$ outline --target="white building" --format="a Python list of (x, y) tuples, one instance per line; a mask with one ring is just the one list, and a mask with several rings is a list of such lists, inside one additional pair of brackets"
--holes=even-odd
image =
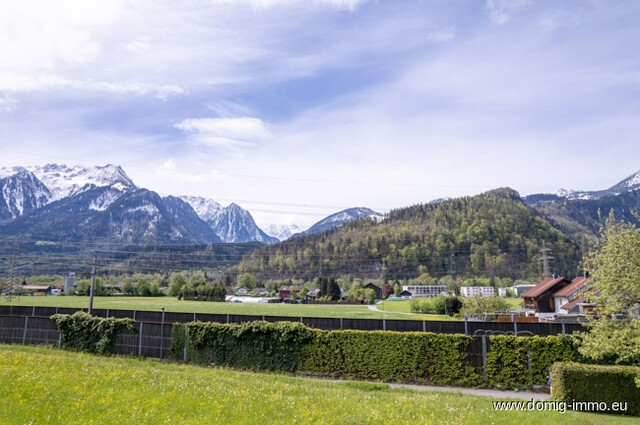
[(491, 297), (495, 295), (495, 291), (494, 287), (490, 286), (475, 286), (471, 287), (461, 287), (461, 295), (466, 298), (474, 296)]
[(436, 297), (441, 294), (448, 295), (447, 286), (443, 285), (410, 285), (408, 286), (402, 286), (403, 291), (407, 291), (410, 292), (412, 297)]

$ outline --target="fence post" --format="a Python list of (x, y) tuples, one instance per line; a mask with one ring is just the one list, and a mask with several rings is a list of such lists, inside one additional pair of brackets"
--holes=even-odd
[(133, 319), (135, 322), (136, 318), (136, 310), (134, 310), (133, 313)]
[(28, 316), (25, 316), (24, 327), (22, 341), (22, 345), (26, 345), (26, 339), (28, 324)]
[(59, 344), (57, 345), (59, 350), (61, 347), (61, 337), (62, 333), (59, 331), (58, 343)]
[(106, 318), (109, 318), (109, 309), (106, 309)]
[(58, 314), (59, 307), (56, 307), (55, 313), (56, 312), (55, 314)]
[(518, 331), (517, 327), (517, 323), (514, 319), (513, 323), (514, 329), (514, 335), (516, 335), (517, 337)]
[(464, 314), (464, 329), (465, 335), (468, 335), (468, 318), (467, 314)]
[(197, 320), (196, 313), (193, 313), (193, 321), (196, 322)]
[(37, 307), (33, 306), (32, 311), (32, 317), (36, 316), (35, 315), (36, 308)]
[(161, 331), (160, 350), (160, 359), (164, 358), (163, 357), (164, 343), (164, 334), (165, 314), (165, 309), (166, 308), (162, 307), (161, 327)]
[(565, 324), (563, 321), (561, 324), (562, 330), (562, 334), (565, 335)]
[(142, 350), (142, 346), (143, 328), (143, 322), (140, 322), (139, 331), (139, 337), (138, 352), (138, 356), (141, 356)]
[(340, 330), (341, 330), (345, 329), (343, 327), (343, 319), (341, 316), (340, 321)]
[(422, 323), (422, 331), (425, 332), (426, 332), (426, 321), (423, 320)]
[(383, 331), (386, 331), (386, 319), (382, 319), (383, 329)]
[(188, 326), (185, 326), (185, 340), (183, 348), (183, 361), (186, 362), (187, 360), (187, 354), (188, 336)]
[(303, 321), (303, 317), (300, 317), (299, 321), (302, 325)]
[(487, 360), (487, 349), (486, 336), (482, 335), (482, 347), (483, 367), (483, 373), (484, 381), (488, 383), (488, 375), (486, 366)]
[(229, 324), (230, 322), (230, 316), (228, 313), (226, 316), (226, 323)]

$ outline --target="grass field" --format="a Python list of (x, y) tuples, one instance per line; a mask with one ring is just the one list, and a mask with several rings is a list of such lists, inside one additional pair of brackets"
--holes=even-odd
[[(95, 297), (94, 302), (94, 308), (99, 309), (147, 310), (160, 311), (163, 306), (167, 312), (213, 313), (222, 314), (279, 316), (294, 317), (360, 318), (377, 319), (428, 320), (452, 320), (444, 316), (422, 315), (411, 315), (398, 311), (388, 311), (380, 312), (371, 310), (365, 305), (329, 305), (275, 304), (227, 303), (196, 301), (182, 301), (172, 297)], [(88, 297), (80, 296), (22, 296), (9, 302), (5, 297), (0, 298), (0, 305), (10, 305), (88, 308)]]
[(492, 410), (491, 398), (440, 392), (426, 392), (403, 389), (390, 389), (387, 385), (358, 382), (328, 382), (280, 375), (248, 373), (215, 368), (204, 368), (128, 358), (100, 357), (45, 348), (0, 345), (0, 420), (2, 424), (202, 424), (515, 424), (636, 424), (638, 419), (569, 412), (501, 412)]
[[(400, 312), (409, 313), (411, 312), (410, 305), (410, 301), (384, 301), (377, 307), (381, 310), (389, 312)], [(510, 309), (517, 309), (521, 308), (522, 298), (505, 298), (508, 304)]]

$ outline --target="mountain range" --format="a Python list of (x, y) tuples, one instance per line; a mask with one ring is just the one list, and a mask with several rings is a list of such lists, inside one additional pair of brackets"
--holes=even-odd
[[(224, 207), (215, 200), (191, 196), (170, 196), (162, 197), (156, 193), (136, 186), (120, 166), (110, 165), (89, 167), (49, 164), (40, 166), (0, 168), (0, 236), (27, 235), (44, 240), (67, 241), (98, 241), (114, 243), (184, 244), (237, 243), (258, 242), (271, 245), (301, 230), (295, 225), (269, 228), (273, 235), (268, 234), (258, 227), (250, 213), (234, 203)], [(327, 222), (320, 222), (307, 232), (321, 231), (332, 226), (337, 226), (359, 217), (361, 209), (344, 210)]]

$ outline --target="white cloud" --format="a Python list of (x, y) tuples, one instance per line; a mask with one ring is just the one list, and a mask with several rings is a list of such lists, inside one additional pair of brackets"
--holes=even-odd
[(252, 117), (242, 117), (238, 118), (192, 118), (186, 119), (174, 126), (182, 130), (191, 136), (192, 140), (202, 144), (213, 146), (234, 146), (252, 144), (268, 139), (272, 136), (267, 126), (261, 119)]
[(532, 0), (487, 0), (486, 5), (487, 9), (489, 9), (491, 19), (494, 23), (501, 24), (505, 23), (509, 18), (511, 13), (515, 10), (532, 4)]
[[(239, 4), (244, 5), (248, 5), (255, 9), (264, 9), (276, 6), (291, 5), (297, 3), (308, 3), (310, 0), (211, 0), (213, 4), (237, 5)], [(360, 5), (368, 1), (369, 0), (313, 0), (313, 3), (320, 5), (328, 5), (350, 10), (353, 10)]]
[(14, 98), (5, 93), (1, 95), (0, 96), (0, 110), (4, 110), (5, 112), (9, 112), (15, 110), (17, 107), (18, 101)]

